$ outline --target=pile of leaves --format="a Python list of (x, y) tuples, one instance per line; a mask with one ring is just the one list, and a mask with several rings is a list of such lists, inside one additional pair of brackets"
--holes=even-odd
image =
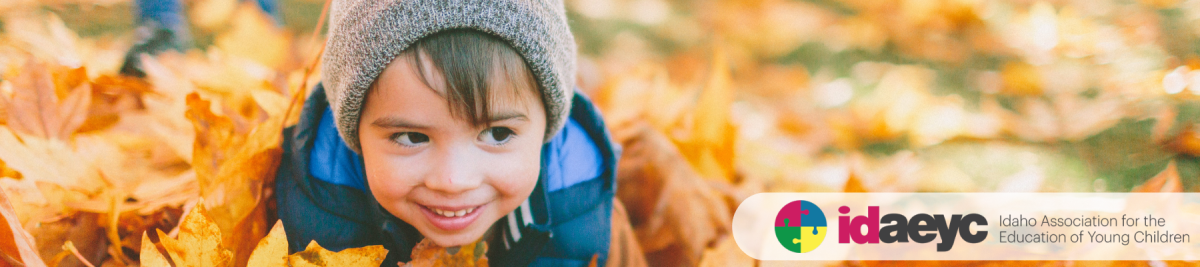
[[(926, 192), (1176, 192), (1200, 190), (1200, 45), (1200, 2), (1193, 0), (1088, 2), (1048, 1), (926, 0), (875, 1), (707, 0), (567, 0), (566, 4), (581, 51), (579, 85), (602, 109), (615, 140), (625, 148), (618, 169), (619, 199), (625, 205), (640, 249), (650, 265), (748, 266), (761, 264), (740, 251), (729, 235), (732, 212), (744, 197), (767, 191)], [(0, 209), (5, 225), (0, 232), (0, 265), (101, 266), (184, 266), (377, 265), (388, 252), (377, 246), (330, 252), (313, 243), (300, 253), (289, 255), (284, 230), (273, 215), (273, 179), (280, 152), (280, 129), (296, 122), (302, 101), (320, 77), (316, 62), (323, 43), (321, 14), (318, 0), (283, 0), (284, 24), (277, 23), (250, 4), (234, 0), (188, 0), (195, 48), (141, 58), (147, 75), (140, 79), (116, 74), (135, 38), (134, 25), (94, 18), (118, 18), (132, 9), (128, 0), (63, 0), (46, 2), (6, 1), (0, 4)], [(484, 242), (449, 250), (424, 243), (413, 251), (411, 266), (487, 264)], [(842, 262), (849, 265), (873, 265), (869, 262)]]

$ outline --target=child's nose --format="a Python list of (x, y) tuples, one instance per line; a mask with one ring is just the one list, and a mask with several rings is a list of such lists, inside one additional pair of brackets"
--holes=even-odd
[(472, 153), (469, 148), (457, 148), (453, 149), (448, 149), (435, 158), (430, 167), (430, 171), (424, 182), (427, 188), (450, 194), (455, 194), (464, 192), (479, 187), (483, 180), (483, 178), (477, 167), (481, 163), (473, 158)]

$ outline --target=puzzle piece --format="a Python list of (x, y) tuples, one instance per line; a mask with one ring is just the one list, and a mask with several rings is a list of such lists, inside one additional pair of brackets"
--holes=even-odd
[(827, 227), (801, 227), (801, 236), (799, 240), (812, 240), (815, 242), (801, 242), (800, 245), (801, 245), (800, 252), (807, 252), (811, 251), (816, 248), (821, 244), (824, 239), (827, 232)]

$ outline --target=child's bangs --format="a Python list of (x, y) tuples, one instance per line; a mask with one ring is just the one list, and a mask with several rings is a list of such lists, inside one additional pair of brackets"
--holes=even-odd
[(417, 42), (401, 55), (409, 60), (415, 66), (422, 81), (428, 86), (441, 94), (448, 102), (452, 116), (465, 119), (475, 126), (490, 124), (490, 112), (499, 107), (493, 105), (525, 105), (526, 94), (531, 94), (540, 102), (540, 89), (523, 59), (513, 48), (499, 38), (474, 30), (459, 29), (436, 33)]

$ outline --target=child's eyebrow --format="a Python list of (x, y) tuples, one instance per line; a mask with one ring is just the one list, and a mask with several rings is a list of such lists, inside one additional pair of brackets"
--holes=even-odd
[(377, 119), (372, 122), (372, 125), (379, 127), (386, 128), (405, 128), (422, 129), (426, 129), (430, 126), (423, 125), (416, 123), (411, 122), (401, 118), (388, 116), (390, 117), (382, 117)]
[[(405, 120), (401, 118), (388, 116), (389, 117), (381, 117), (373, 121), (371, 124), (377, 127), (388, 128), (400, 128), (423, 129), (427, 129), (431, 127), (423, 125)], [(504, 112), (500, 113), (491, 114), (488, 122), (495, 122), (516, 119), (514, 120), (528, 121), (528, 117), (522, 113), (512, 112)]]
[(514, 112), (500, 112), (496, 113), (490, 114), (488, 121), (492, 122), (503, 121), (513, 119), (525, 121), (528, 121), (528, 117), (522, 113)]

